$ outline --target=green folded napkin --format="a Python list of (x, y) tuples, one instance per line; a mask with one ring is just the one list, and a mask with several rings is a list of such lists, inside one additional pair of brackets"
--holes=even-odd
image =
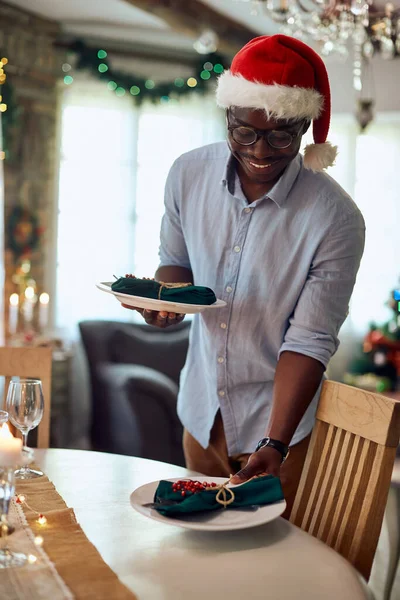
[[(166, 481), (160, 481), (154, 496), (154, 503), (150, 506), (165, 516), (172, 516), (222, 509), (232, 509), (244, 507), (272, 504), (284, 500), (280, 479), (271, 475), (257, 477), (241, 485), (221, 490), (221, 486), (195, 493), (187, 492), (183, 498), (180, 491), (173, 491), (173, 483)], [(225, 506), (217, 501), (217, 494), (222, 501), (231, 502)], [(232, 490), (234, 497), (233, 501), (229, 490)]]
[(121, 277), (111, 284), (111, 291), (137, 296), (179, 303), (201, 305), (210, 305), (216, 303), (216, 297), (214, 293), (210, 288), (188, 284), (177, 284), (161, 283), (154, 281), (145, 279)]

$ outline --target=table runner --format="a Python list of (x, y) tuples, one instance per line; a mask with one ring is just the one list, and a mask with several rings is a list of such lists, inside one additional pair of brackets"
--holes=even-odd
[[(37, 479), (17, 482), (17, 493), (25, 496), (26, 504), (18, 505), (13, 499), (10, 511), (10, 521), (18, 529), (10, 537), (10, 549), (38, 556), (35, 564), (15, 569), (0, 569), (0, 597), (9, 600), (35, 600), (39, 599), (64, 600), (136, 600), (136, 596), (125, 587), (86, 536), (77, 521), (73, 510), (69, 508), (47, 477), (43, 476)], [(47, 525), (41, 526), (37, 521), (39, 511), (47, 517)], [(42, 535), (44, 542), (41, 548), (34, 545), (34, 536)]]

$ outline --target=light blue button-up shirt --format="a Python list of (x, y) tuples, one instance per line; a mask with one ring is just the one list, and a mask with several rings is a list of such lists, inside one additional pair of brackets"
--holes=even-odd
[[(197, 149), (182, 156), (172, 166), (166, 185), (165, 210), (161, 229), (160, 264), (181, 266), (192, 270), (195, 284), (211, 287), (218, 297), (226, 302), (226, 308), (208, 310), (194, 317), (187, 360), (182, 372), (178, 404), (178, 413), (183, 425), (206, 448), (215, 416), (220, 407), (223, 420), (229, 455), (254, 451), (257, 441), (264, 436), (271, 411), (274, 374), (280, 352), (293, 351), (315, 358), (326, 366), (338, 346), (338, 332), (345, 318), (364, 246), (365, 227), (362, 215), (353, 201), (335, 181), (324, 173), (314, 173), (304, 168), (301, 154), (292, 162), (271, 191), (263, 197), (249, 204), (243, 193), (227, 144), (222, 142)], [(295, 445), (312, 430), (319, 391), (301, 421), (292, 440)]]

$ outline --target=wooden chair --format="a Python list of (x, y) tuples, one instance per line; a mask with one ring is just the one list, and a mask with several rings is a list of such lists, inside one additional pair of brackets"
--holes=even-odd
[(348, 559), (368, 581), (382, 524), (400, 432), (400, 401), (331, 381), (326, 381), (323, 386), (314, 429), (296, 497), (290, 517), (290, 521), (327, 544)]
[(6, 377), (4, 403), (4, 408), (8, 388), (11, 377), (15, 376), (41, 379), (44, 398), (44, 412), (43, 417), (38, 427), (38, 433), (37, 444), (38, 448), (45, 448), (49, 447), (50, 427), (51, 385), (52, 355), (52, 349), (43, 347), (35, 348), (26, 348), (0, 347), (0, 375)]

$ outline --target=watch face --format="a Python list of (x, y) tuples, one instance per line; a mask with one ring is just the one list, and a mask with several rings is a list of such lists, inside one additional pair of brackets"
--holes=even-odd
[(257, 446), (256, 451), (257, 451), (265, 447), (266, 447), (270, 446), (276, 450), (281, 454), (282, 458), (282, 462), (284, 462), (288, 455), (289, 451), (290, 450), (286, 447), (280, 442), (274, 440), (270, 440), (272, 439), (268, 437), (260, 440)]
[(269, 442), (270, 438), (263, 438), (258, 442), (256, 450), (257, 451), (267, 446)]
[(256, 450), (257, 451), (264, 447), (267, 443), (269, 440), (269, 438), (264, 438), (260, 440), (257, 445)]

